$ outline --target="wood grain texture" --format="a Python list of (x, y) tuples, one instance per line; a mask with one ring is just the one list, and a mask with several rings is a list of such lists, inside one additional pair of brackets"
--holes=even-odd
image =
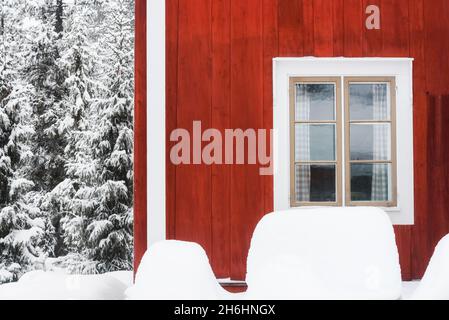
[[(231, 100), (229, 95), (231, 82), (231, 58), (230, 54), (231, 44), (230, 30), (231, 25), (230, 20), (231, 0), (218, 0), (212, 2), (212, 119), (212, 127), (219, 130), (223, 134), (225, 129), (230, 128), (230, 112)], [(230, 271), (230, 254), (231, 246), (229, 241), (229, 237), (231, 228), (230, 219), (230, 191), (231, 171), (229, 166), (218, 165), (216, 164), (212, 166), (212, 206), (211, 210), (212, 248), (210, 255), (212, 266), (218, 278), (225, 278), (229, 277)]]
[[(193, 146), (194, 134), (192, 127), (194, 121), (201, 121), (202, 129), (205, 130), (211, 126), (211, 100), (212, 88), (211, 57), (212, 53), (211, 40), (211, 28), (212, 24), (211, 7), (211, 0), (179, 0), (178, 32), (178, 48), (177, 115), (177, 126), (188, 130), (192, 141), (191, 150)], [(192, 149), (191, 155), (192, 165), (181, 165), (176, 168), (176, 207), (175, 230), (176, 239), (180, 240), (196, 242), (203, 246), (206, 251), (211, 252), (211, 167), (204, 164), (198, 165), (193, 165), (194, 157)]]
[(414, 186), (415, 206), (415, 224), (411, 229), (410, 255), (411, 257), (410, 265), (411, 277), (416, 278), (421, 278), (424, 273), (430, 254), (430, 250), (427, 239), (427, 222), (428, 206), (427, 169), (428, 163), (427, 154), (428, 138), (427, 134), (419, 134), (422, 133), (427, 133), (428, 115), (426, 88), (425, 34), (424, 7), (425, 0), (411, 0), (409, 4), (410, 26), (410, 56), (414, 58), (414, 75), (413, 79), (414, 97), (414, 176), (415, 182)]
[[(262, 37), (263, 33), (262, 16), (263, 10), (262, 1), (256, 0), (239, 1), (233, 0), (231, 11), (231, 37), (232, 41), (231, 54), (231, 127), (245, 130), (249, 128), (263, 128), (263, 44)], [(232, 279), (244, 279), (246, 271), (246, 259), (252, 233), (257, 223), (264, 213), (264, 202), (262, 198), (264, 193), (263, 180), (259, 173), (259, 168), (255, 165), (233, 165), (231, 169), (231, 269), (230, 275)]]
[(304, 31), (303, 5), (301, 0), (280, 0), (277, 6), (275, 13), (277, 13), (278, 19), (278, 28), (276, 32), (278, 35), (279, 55), (284, 57), (295, 56), (304, 52)]
[(147, 132), (146, 128), (147, 104), (147, 97), (146, 93), (147, 87), (147, 69), (146, 59), (147, 55), (146, 46), (146, 0), (135, 0), (135, 100), (134, 123), (134, 270), (137, 270), (139, 264), (147, 248), (147, 170), (147, 150), (146, 146)]
[(166, 0), (166, 82), (175, 85), (166, 85), (166, 139), (167, 143), (166, 150), (166, 233), (168, 239), (176, 239), (175, 229), (176, 223), (176, 166), (173, 165), (170, 159), (170, 150), (176, 144), (170, 141), (170, 135), (173, 130), (177, 128), (177, 121), (178, 71), (178, 36), (179, 32), (178, 27), (179, 0)]
[[(279, 56), (279, 39), (278, 28), (280, 19), (278, 7), (282, 1), (276, 0), (264, 0), (263, 3), (263, 128), (267, 130), (268, 133), (273, 127), (273, 92), (272, 88), (273, 68), (273, 57)], [(264, 189), (264, 213), (268, 213), (274, 210), (274, 192), (273, 188), (274, 184), (272, 175), (263, 177)], [(269, 145), (269, 138), (267, 135), (267, 145)]]
[(334, 55), (333, 26), (333, 5), (332, 1), (324, 0), (315, 0), (313, 5), (314, 37), (314, 55), (318, 57), (331, 57)]
[(344, 55), (347, 57), (359, 57), (363, 56), (363, 33), (365, 29), (364, 23), (365, 25), (364, 17), (365, 19), (364, 9), (362, 5), (364, 1), (360, 0), (344, 0), (344, 5), (342, 13), (344, 21)]
[[(449, 186), (445, 178), (448, 174), (447, 141), (442, 135), (449, 121), (445, 94), (449, 93), (449, 64), (445, 55), (449, 50), (449, 1), (443, 0), (173, 0), (167, 0), (167, 121), (167, 125), (190, 128), (193, 120), (202, 120), (205, 126), (214, 126), (221, 130), (227, 128), (272, 128), (272, 58), (279, 56), (414, 57), (414, 138), (415, 184), (415, 226), (395, 226), (403, 277), (408, 280), (422, 277), (435, 245), (442, 235), (449, 232), (449, 213), (444, 203)], [(258, 220), (273, 209), (273, 177), (259, 177), (258, 166), (191, 166), (174, 168), (167, 164), (167, 218), (169, 235), (177, 239), (198, 241), (205, 246), (217, 274), (221, 277), (231, 277), (236, 280), (243, 280), (249, 239)], [(381, 30), (369, 30), (365, 29), (366, 7), (371, 4), (379, 5), (381, 12)]]

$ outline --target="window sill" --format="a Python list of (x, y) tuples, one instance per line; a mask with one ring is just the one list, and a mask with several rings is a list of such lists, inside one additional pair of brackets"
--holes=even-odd
[[(414, 220), (410, 221), (406, 219), (407, 215), (404, 215), (404, 214), (403, 210), (399, 207), (376, 207), (383, 210), (389, 215), (393, 225), (414, 225)], [(311, 209), (329, 208), (329, 206), (301, 206), (297, 207), (290, 207), (289, 210), (302, 209), (304, 210)], [(351, 206), (352, 208), (355, 206)], [(360, 206), (361, 208), (364, 206)]]

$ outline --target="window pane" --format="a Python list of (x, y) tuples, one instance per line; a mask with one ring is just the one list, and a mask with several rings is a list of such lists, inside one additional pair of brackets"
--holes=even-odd
[(364, 160), (387, 161), (391, 160), (391, 124), (352, 124), (350, 127), (350, 144), (351, 160)]
[(389, 83), (373, 83), (369, 84), (357, 83), (351, 83), (349, 87), (350, 101), (350, 120), (390, 120), (390, 92)]
[(336, 128), (335, 124), (321, 124), (317, 125), (313, 124), (295, 124), (295, 155), (296, 161), (335, 161), (336, 157)]
[(296, 202), (336, 202), (336, 165), (312, 165), (296, 165), (295, 176), (295, 186)]
[(296, 100), (295, 117), (296, 121), (331, 121), (335, 120), (335, 84), (296, 84)]
[(391, 201), (391, 164), (351, 164), (351, 201), (376, 201), (384, 202)]

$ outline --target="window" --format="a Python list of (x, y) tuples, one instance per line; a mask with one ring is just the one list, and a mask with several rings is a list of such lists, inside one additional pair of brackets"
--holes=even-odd
[(395, 143), (396, 139), (395, 103), (396, 99), (395, 79), (393, 77), (387, 78), (377, 78), (362, 77), (358, 78), (345, 78), (345, 116), (346, 184), (346, 205), (366, 205), (392, 207), (396, 205), (396, 147)]
[[(395, 77), (337, 77), (333, 78), (311, 77), (290, 77), (291, 159), (291, 206), (342, 205), (343, 189), (345, 196), (344, 204), (350, 206), (380, 206), (391, 207), (396, 205), (396, 183), (395, 130)], [(342, 116), (341, 81), (344, 82), (344, 120)], [(344, 186), (341, 176), (343, 170), (346, 175)], [(345, 139), (340, 138), (343, 124)], [(342, 160), (343, 149), (345, 153), (344, 164)]]
[(273, 75), (274, 183), (273, 194), (275, 211), (289, 210), (298, 207), (308, 208), (312, 206), (376, 206), (386, 211), (395, 225), (414, 225), (414, 177), (413, 128), (413, 58), (330, 58), (302, 57), (298, 58), (275, 58), (273, 62)]
[(293, 206), (300, 205), (341, 205), (341, 140), (340, 136), (341, 114), (341, 87), (339, 78), (291, 78), (290, 82), (291, 100), (291, 149), (291, 194), (295, 195), (291, 198)]

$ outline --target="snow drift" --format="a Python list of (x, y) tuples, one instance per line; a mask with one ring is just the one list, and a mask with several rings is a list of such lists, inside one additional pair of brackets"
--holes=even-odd
[(399, 299), (401, 295), (401, 275), (398, 252), (392, 225), (389, 218), (382, 210), (374, 208), (321, 208), (319, 209), (299, 209), (273, 213), (266, 216), (259, 222), (253, 236), (247, 262), (247, 299)]
[(139, 300), (209, 300), (224, 299), (226, 296), (226, 291), (219, 285), (211, 268), (206, 253), (200, 245), (193, 243), (174, 241), (164, 241), (153, 245), (145, 254), (137, 271), (135, 285), (127, 290), (126, 295), (128, 299)]
[(424, 276), (419, 286), (410, 299), (417, 300), (449, 300), (449, 235), (448, 235), (442, 239), (437, 246), (428, 266)]
[(6, 284), (0, 286), (0, 300), (124, 300), (124, 292), (127, 287), (125, 283), (117, 278), (124, 278), (124, 274), (114, 274), (113, 276), (105, 274), (101, 275), (69, 275), (61, 271), (55, 272), (33, 271), (22, 276), (18, 282)]

